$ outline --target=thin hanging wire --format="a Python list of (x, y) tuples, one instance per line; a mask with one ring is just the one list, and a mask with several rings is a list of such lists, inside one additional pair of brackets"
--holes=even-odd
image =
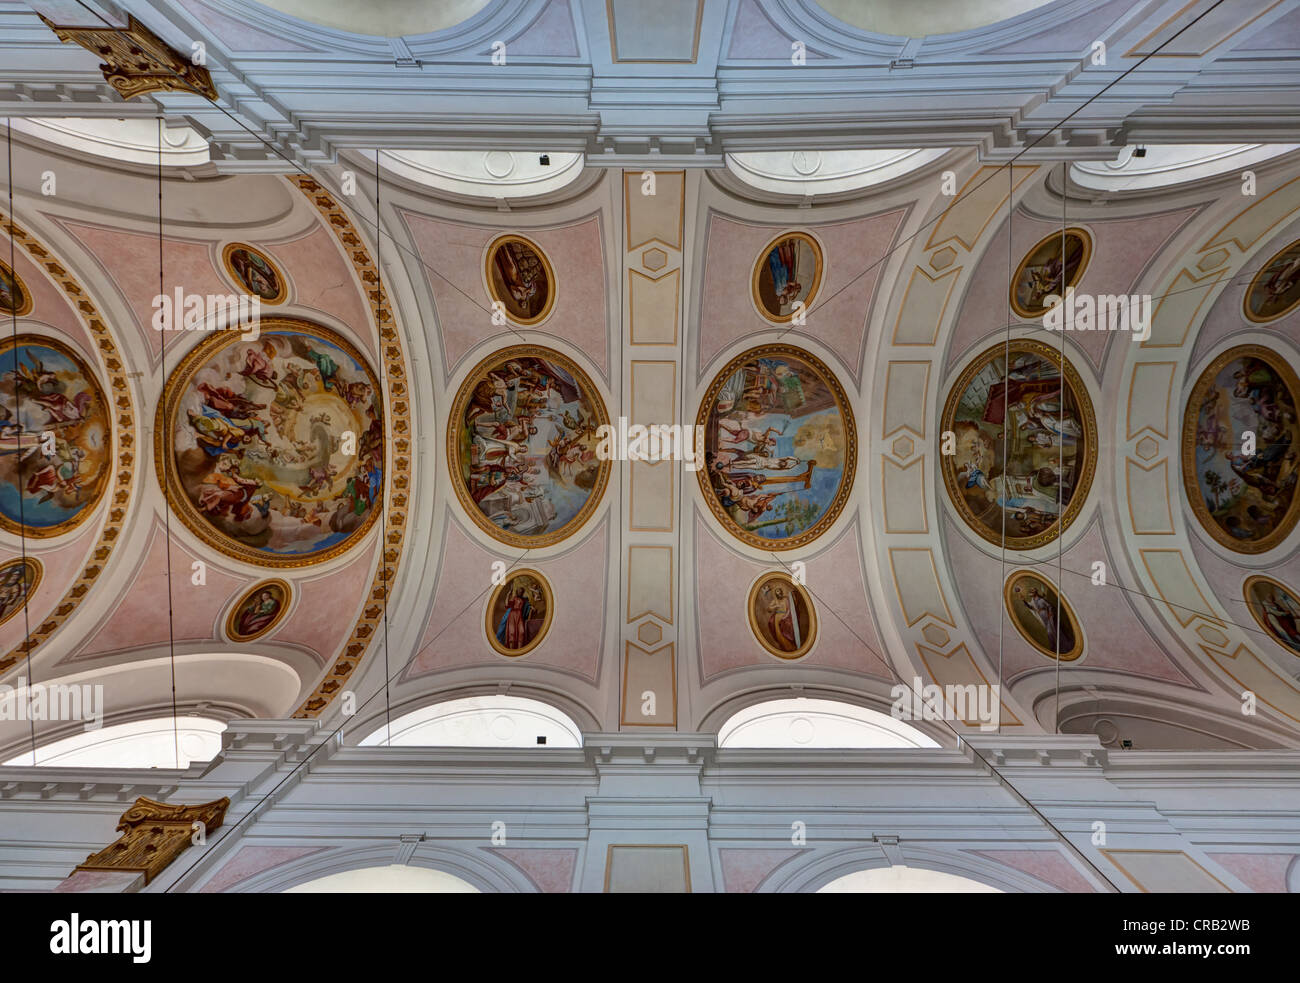
[[(1054, 733), (1059, 735), (1062, 605), (1063, 591), (1064, 497), (1064, 419), (1066, 395), (1065, 344), (1066, 331), (1064, 321), (1060, 333), (1060, 354), (1058, 367), (1058, 471), (1055, 484), (1057, 493), (1056, 538), (1058, 549), (1058, 567), (1056, 580), (1055, 659)], [(1061, 304), (1066, 305), (1065, 294), (1068, 289), (1067, 258), (1066, 213), (1068, 201), (1068, 162), (1062, 161), (1061, 261)], [(1077, 481), (1079, 448), (1076, 444), (1074, 466)], [(1073, 308), (1063, 307), (1063, 315)], [(1071, 489), (1072, 495), (1076, 489), (1072, 480)], [(1086, 440), (1086, 432), (1080, 438)]]
[[(172, 549), (170, 529), (170, 508), (164, 500), (163, 510), (166, 547), (166, 572), (171, 700), (175, 767), (180, 768), (179, 739), (179, 727), (177, 703), (172, 571)], [(157, 121), (157, 161), (156, 168), (157, 190), (157, 233), (159, 276), (159, 296), (165, 296), (164, 261), (163, 168), (163, 116), (158, 116)], [(167, 334), (162, 332), (160, 342), (162, 397), (165, 401), (167, 390), (166, 350)], [(164, 469), (169, 465), (165, 454), (162, 462)], [(166, 497), (166, 481), (163, 481), (164, 498)]]
[[(11, 118), (6, 117), (6, 156), (7, 162), (9, 267), (14, 283), (13, 304), (11, 312), (12, 356), (15, 368), (12, 373), (15, 405), (14, 414), (20, 435), (26, 430), (22, 417), (21, 392), (18, 385), (18, 320), (16, 250), (14, 234), (14, 204)], [(26, 691), (29, 699), (34, 683), (32, 668), (27, 554), (26, 549), (24, 499), (21, 482), (18, 489), (19, 531), (21, 566), (23, 581), (22, 598), (25, 662), (27, 674)], [(32, 760), (33, 767), (37, 760), (37, 750), (35, 718), (28, 712)]]
[[(1006, 625), (1008, 614), (1002, 601), (1006, 576), (1007, 552), (1006, 544), (1007, 508), (1005, 503), (1000, 510), (1001, 526), (1000, 561), (1000, 575), (995, 588), (997, 593), (995, 603), (1002, 614), (999, 620), (998, 641), (998, 670), (997, 674), (999, 693), (1004, 682), (1004, 645)], [(1011, 332), (1014, 319), (1009, 293), (1008, 299), (1004, 341), (1003, 370), (1002, 458), (1001, 467), (1005, 487), (1008, 468), (1009, 397), (1011, 364)], [(1007, 231), (1008, 281), (1014, 290), (1014, 236), (1014, 164), (1007, 167), (1008, 177), (1008, 212)], [(997, 734), (1001, 734), (1003, 716), (998, 713)]]

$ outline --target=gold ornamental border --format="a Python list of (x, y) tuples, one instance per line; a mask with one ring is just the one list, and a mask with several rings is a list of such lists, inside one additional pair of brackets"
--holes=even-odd
[(1081, 624), (1077, 615), (1060, 588), (1045, 576), (1033, 570), (1018, 570), (1009, 575), (1004, 586), (1004, 603), (1009, 620), (1023, 639), (1039, 652), (1054, 661), (1058, 659), (1057, 652), (1040, 644), (1028, 633), (1021, 626), (1013, 608), (1013, 589), (1020, 581), (1031, 578), (1037, 580), (1050, 587), (1059, 601), (1059, 610), (1067, 615), (1074, 630), (1075, 640), (1072, 649), (1059, 653), (1059, 660), (1063, 662), (1076, 661), (1084, 652), (1084, 638)]
[[(262, 304), (269, 306), (282, 304), (286, 299), (288, 291), (288, 281), (281, 267), (264, 251), (243, 242), (231, 242), (222, 249), (222, 260), (226, 273), (235, 286), (241, 288), (241, 292), (249, 292), (250, 297), (257, 297)], [(278, 293), (271, 299), (261, 298), (259, 294), (251, 292), (251, 287), (243, 282), (234, 267), (232, 257), (234, 252), (241, 249), (249, 253), (259, 256), (275, 274), (279, 285)]]
[(1293, 598), (1297, 598), (1297, 593), (1276, 579), (1265, 575), (1252, 575), (1242, 584), (1243, 596), (1247, 606), (1256, 621), (1271, 640), (1294, 656), (1300, 657), (1300, 652), (1287, 643), (1277, 638), (1273, 628), (1262, 614), (1252, 596), (1252, 592), (1257, 585), (1264, 584), (1281, 590)]
[[(489, 597), (484, 616), (484, 621), (487, 639), (494, 650), (505, 657), (516, 658), (526, 655), (537, 647), (544, 639), (552, 623), (554, 612), (554, 595), (548, 581), (539, 571), (529, 568), (510, 570), (506, 580), (496, 587)], [(540, 585), (546, 605), (546, 611), (542, 625), (535, 637), (525, 646), (516, 650), (509, 649), (497, 641), (492, 618), (496, 603), (501, 593), (507, 589), (515, 579), (522, 576), (530, 576)]]
[[(76, 529), (95, 516), (107, 486), (110, 466), (106, 459), (104, 469), (96, 476), (89, 501), (76, 515), (53, 525), (38, 527), (18, 522), (0, 513), (0, 528), (13, 535), (40, 540), (59, 537)], [(0, 338), (0, 357), (25, 345), (40, 345), (52, 349), (71, 361), (93, 389), (94, 395), (104, 406), (105, 423), (112, 431), (112, 407), (94, 372), (77, 351), (70, 346), (52, 337), (33, 334), (21, 334), (14, 337)]]
[[(809, 653), (817, 638), (818, 630), (818, 620), (811, 596), (803, 587), (795, 583), (789, 575), (782, 571), (774, 571), (760, 576), (751, 587), (746, 600), (746, 610), (748, 622), (751, 630), (757, 640), (767, 652), (785, 661), (794, 661), (802, 658)], [(793, 652), (782, 651), (768, 644), (761, 631), (754, 614), (754, 601), (765, 584), (779, 582), (793, 593), (802, 598), (808, 615), (808, 627), (807, 636), (798, 649)], [(792, 615), (797, 617), (797, 612), (792, 604)]]
[(465, 486), (460, 447), (460, 434), (466, 407), (477, 383), (485, 378), (487, 372), (512, 360), (525, 357), (537, 357), (555, 363), (572, 376), (590, 402), (596, 416), (595, 427), (608, 426), (609, 420), (603, 399), (588, 375), (576, 362), (553, 349), (529, 344), (500, 349), (479, 362), (466, 377), (459, 390), (451, 410), (446, 431), (447, 453), (451, 481), (461, 505), (471, 520), (494, 539), (507, 545), (526, 549), (547, 547), (568, 539), (584, 526), (599, 506), (606, 488), (611, 468), (611, 460), (601, 461), (596, 482), (582, 507), (575, 516), (558, 529), (534, 536), (513, 533), (503, 529), (486, 517)]
[[(184, 490), (174, 463), (174, 438), (177, 412), (193, 378), (215, 356), (234, 345), (247, 344), (238, 331), (221, 331), (209, 335), (184, 356), (166, 381), (155, 419), (155, 468), (169, 508), (180, 517), (185, 526), (205, 543), (225, 556), (257, 566), (282, 569), (312, 566), (342, 555), (364, 539), (382, 510), (382, 506), (372, 507), (363, 524), (341, 542), (319, 553), (278, 555), (243, 545), (210, 524), (199, 513)], [(287, 331), (318, 338), (336, 346), (356, 361), (365, 373), (382, 411), (383, 403), (378, 379), (363, 354), (345, 338), (328, 328), (302, 318), (278, 315), (260, 318), (259, 325), (261, 336)], [(385, 421), (381, 416), (381, 427), (387, 437)]]
[(1200, 407), (1216, 376), (1230, 363), (1239, 359), (1254, 357), (1266, 363), (1288, 388), (1294, 407), (1300, 396), (1300, 381), (1290, 366), (1277, 351), (1263, 346), (1250, 344), (1227, 349), (1218, 356), (1202, 371), (1185, 404), (1181, 448), (1183, 480), (1189, 506), (1203, 529), (1218, 543), (1235, 553), (1251, 555), (1267, 552), (1285, 540), (1300, 518), (1300, 493), (1295, 490), (1286, 514), (1269, 535), (1258, 541), (1246, 542), (1236, 539), (1224, 530), (1209, 512), (1199, 486), (1195, 450)]
[(814, 254), (815, 264), (813, 280), (806, 295), (802, 300), (805, 315), (809, 312), (820, 287), (824, 272), (824, 256), (819, 242), (810, 233), (799, 230), (788, 230), (774, 237), (765, 245), (754, 263), (751, 278), (751, 291), (752, 301), (756, 309), (765, 320), (778, 324), (788, 323), (793, 319), (795, 312), (784, 315), (773, 315), (762, 302), (759, 291), (759, 282), (768, 257), (773, 249), (782, 241), (788, 239), (796, 239), (808, 244)]
[[(544, 251), (533, 241), (515, 232), (498, 236), (489, 242), (484, 255), (484, 275), (488, 292), (493, 301), (501, 303), (504, 316), (511, 322), (520, 326), (535, 326), (545, 321), (554, 308), (558, 292), (558, 288), (552, 264)], [(532, 250), (542, 263), (547, 279), (547, 300), (541, 312), (531, 318), (521, 319), (510, 314), (505, 299), (498, 295), (493, 280), (493, 260), (498, 249), (512, 242), (521, 244)]]
[[(1083, 246), (1083, 254), (1073, 278), (1063, 284), (1062, 290), (1070, 289), (1076, 286), (1082, 278), (1090, 261), (1093, 249), (1092, 236), (1082, 227), (1070, 227), (1062, 230), (1055, 231), (1039, 240), (1025, 253), (1010, 282), (1009, 289), (1009, 299), (1011, 308), (1020, 317), (1032, 320), (1042, 317), (1047, 311), (1046, 307), (1033, 311), (1021, 306), (1016, 298), (1016, 288), (1032, 256), (1042, 247), (1052, 241), (1060, 242), (1065, 236), (1074, 235), (1081, 239)], [(1064, 266), (1064, 253), (1062, 259)]]
[(1270, 323), (1288, 315), (1300, 307), (1300, 296), (1285, 309), (1275, 314), (1265, 317), (1260, 317), (1251, 311), (1249, 302), (1252, 294), (1261, 283), (1270, 267), (1285, 254), (1294, 250), (1300, 252), (1300, 240), (1296, 240), (1279, 250), (1263, 264), (1253, 278), (1243, 295), (1242, 305), (1244, 317), (1251, 322), (1258, 324)]
[[(262, 638), (276, 629), (286, 617), (293, 599), (292, 586), (287, 582), (277, 577), (259, 582), (242, 594), (231, 608), (225, 623), (225, 634), (231, 641), (242, 644)], [(283, 604), (271, 623), (261, 630), (249, 635), (242, 635), (235, 628), (236, 617), (245, 604), (257, 594), (273, 587), (279, 588), (283, 595)]]
[(769, 551), (791, 550), (811, 543), (832, 525), (847, 504), (856, 475), (857, 461), (857, 436), (855, 420), (847, 396), (837, 377), (820, 359), (803, 349), (785, 344), (768, 344), (749, 349), (733, 358), (715, 377), (704, 397), (697, 413), (697, 426), (706, 426), (719, 390), (732, 375), (745, 364), (761, 358), (779, 357), (801, 361), (816, 373), (831, 392), (844, 426), (846, 439), (845, 456), (839, 490), (821, 518), (808, 529), (795, 536), (779, 539), (763, 538), (741, 528), (722, 506), (711, 484), (707, 465), (696, 472), (702, 495), (716, 518), (730, 534), (746, 544)]
[(75, 278), (30, 234), (1, 210), (0, 221), (9, 228), (15, 242), (23, 246), (36, 264), (43, 267), (64, 292), (89, 331), (109, 380), (109, 386), (105, 389), (115, 446), (116, 472), (113, 477), (111, 504), (105, 522), (87, 563), (48, 618), (35, 628), (22, 643), (0, 658), (0, 674), (8, 671), (44, 642), (68, 619), (101, 574), (123, 530), (135, 469), (136, 420), (132, 403), (130, 381), (121, 355), (102, 316)]
[[(1018, 551), (1030, 550), (1056, 541), (1079, 515), (1085, 503), (1094, 477), (1098, 453), (1096, 420), (1090, 396), (1080, 376), (1068, 359), (1062, 357), (1060, 350), (1043, 343), (1026, 339), (1016, 339), (1007, 344), (1000, 343), (984, 351), (970, 363), (950, 390), (941, 419), (940, 432), (953, 431), (956, 411), (962, 397), (976, 375), (995, 358), (1006, 356), (1008, 361), (1003, 371), (1004, 377), (1016, 354), (1034, 354), (1060, 368), (1063, 382), (1069, 385), (1083, 417), (1085, 446), (1083, 466), (1073, 495), (1063, 514), (1047, 529), (1033, 536), (1005, 539), (1006, 548)], [(967, 526), (985, 540), (999, 546), (1004, 545), (999, 530), (990, 529), (974, 515), (959, 488), (953, 458), (941, 455), (941, 467), (949, 499)]]
[(0, 313), (9, 317), (23, 317), (32, 311), (34, 304), (33, 298), (25, 283), (17, 273), (6, 263), (0, 260), (0, 274), (10, 278), (22, 299), (16, 310), (0, 311)]
[(365, 606), (348, 639), (315, 690), (292, 715), (303, 719), (318, 716), (342, 690), (365, 654), (370, 641), (382, 623), (388, 589), (393, 582), (401, 560), (407, 525), (407, 510), (411, 470), (411, 418), (404, 353), (378, 269), (346, 212), (320, 184), (309, 177), (296, 175), (288, 178), (317, 208), (345, 250), (367, 298), (379, 336), (380, 370), (386, 395), (388, 454), (384, 486), (387, 502), (380, 561), (373, 576)]

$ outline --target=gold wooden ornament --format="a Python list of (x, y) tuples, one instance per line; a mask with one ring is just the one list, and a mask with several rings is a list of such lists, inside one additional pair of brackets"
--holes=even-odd
[(105, 60), (99, 67), (108, 83), (125, 99), (158, 91), (190, 92), (215, 101), (218, 95), (209, 71), (177, 52), (130, 14), (127, 27), (60, 27), (39, 13), (42, 20), (62, 42), (78, 44)]
[(140, 797), (121, 817), (116, 829), (122, 833), (118, 840), (88, 857), (86, 862), (77, 866), (76, 871), (135, 871), (143, 873), (146, 885), (191, 845), (197, 822), (205, 836), (221, 826), (230, 801), (228, 797), (198, 805), (171, 805)]

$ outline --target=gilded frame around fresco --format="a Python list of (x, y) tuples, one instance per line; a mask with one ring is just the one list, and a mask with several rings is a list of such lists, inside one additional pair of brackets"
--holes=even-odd
[(798, 548), (812, 542), (832, 526), (847, 504), (855, 480), (857, 467), (857, 435), (855, 419), (847, 396), (837, 377), (824, 362), (805, 350), (794, 346), (777, 343), (750, 348), (730, 360), (715, 376), (701, 401), (696, 420), (697, 426), (706, 427), (718, 394), (729, 378), (747, 362), (772, 356), (801, 361), (820, 377), (832, 395), (844, 429), (845, 442), (844, 461), (839, 487), (836, 494), (819, 519), (809, 528), (794, 536), (781, 539), (767, 539), (741, 528), (722, 506), (710, 480), (707, 466), (696, 472), (701, 493), (711, 511), (728, 533), (747, 545), (770, 551), (784, 551)]
[(1046, 307), (1036, 310), (1031, 310), (1020, 305), (1016, 297), (1016, 288), (1032, 257), (1043, 247), (1054, 241), (1059, 241), (1067, 236), (1074, 235), (1080, 238), (1083, 246), (1083, 253), (1074, 276), (1063, 285), (1063, 291), (1077, 286), (1085, 273), (1093, 251), (1093, 240), (1087, 230), (1080, 227), (1068, 227), (1061, 230), (1055, 231), (1036, 242), (1023, 256), (1010, 282), (1008, 295), (1011, 308), (1019, 317), (1034, 320), (1042, 317), (1046, 311)]
[(1300, 658), (1300, 651), (1291, 645), (1277, 637), (1273, 629), (1259, 611), (1252, 596), (1252, 591), (1257, 585), (1264, 584), (1283, 591), (1293, 598), (1300, 597), (1296, 592), (1279, 581), (1266, 575), (1257, 574), (1249, 577), (1243, 582), (1242, 591), (1247, 607), (1256, 621), (1271, 640), (1294, 656)]
[[(275, 630), (284, 620), (288, 613), (293, 600), (292, 586), (280, 577), (261, 581), (241, 594), (230, 610), (225, 621), (225, 634), (232, 642), (245, 643), (260, 639)], [(235, 623), (238, 613), (251, 598), (262, 591), (274, 587), (282, 592), (283, 600), (280, 610), (266, 627), (252, 634), (244, 635), (237, 632)]]
[[(536, 326), (547, 319), (554, 308), (558, 294), (558, 289), (553, 266), (543, 249), (534, 241), (516, 233), (508, 233), (494, 238), (489, 242), (484, 252), (483, 271), (487, 290), (491, 299), (502, 304), (502, 313), (513, 324), (524, 327)], [(495, 287), (493, 276), (493, 260), (498, 249), (512, 242), (522, 244), (534, 252), (542, 264), (547, 280), (547, 298), (542, 310), (535, 316), (525, 319), (520, 319), (511, 314), (505, 299), (500, 296)]]
[[(511, 658), (522, 657), (537, 648), (545, 638), (553, 621), (555, 609), (554, 593), (547, 579), (537, 569), (523, 568), (508, 570), (504, 581), (495, 587), (489, 596), (484, 614), (484, 627), (487, 640), (496, 653)], [(493, 623), (493, 614), (500, 595), (519, 577), (525, 575), (534, 579), (542, 590), (546, 608), (543, 623), (534, 637), (524, 647), (514, 650), (507, 648), (497, 640)]]
[(795, 311), (785, 315), (773, 315), (765, 306), (761, 299), (759, 289), (760, 279), (768, 257), (773, 248), (781, 241), (792, 238), (797, 239), (809, 245), (815, 260), (814, 277), (807, 294), (802, 299), (805, 315), (809, 312), (821, 286), (825, 268), (824, 256), (820, 243), (810, 232), (795, 229), (784, 231), (767, 242), (754, 261), (751, 276), (751, 297), (754, 307), (765, 320), (775, 324), (789, 323), (794, 317)]
[[(167, 465), (174, 461), (174, 429), (180, 398), (197, 372), (216, 354), (242, 341), (241, 332), (227, 330), (210, 332), (182, 358), (167, 380), (155, 416), (154, 448), (155, 472), (169, 507), (193, 534), (223, 555), (255, 566), (286, 569), (314, 566), (341, 555), (363, 540), (383, 510), (389, 476), (390, 460), (385, 457), (383, 483), (379, 496), (363, 523), (343, 541), (318, 553), (280, 557), (239, 544), (214, 528), (200, 516), (181, 486), (176, 468)], [(373, 368), (356, 346), (333, 330), (301, 318), (284, 315), (260, 318), (259, 327), (262, 336), (284, 330), (322, 339), (345, 352), (361, 366), (379, 406), (384, 407), (383, 389)], [(380, 419), (381, 430), (386, 430), (386, 416)]]
[(222, 249), (222, 260), (225, 271), (231, 282), (242, 290), (249, 290), (233, 267), (232, 256), (235, 251), (241, 249), (259, 256), (271, 269), (276, 275), (280, 290), (272, 299), (262, 298), (257, 294), (249, 294), (258, 297), (262, 305), (272, 306), (281, 304), (286, 300), (288, 292), (288, 281), (281, 267), (263, 250), (243, 242), (230, 242)]
[(1255, 555), (1269, 551), (1284, 541), (1295, 527), (1300, 516), (1300, 491), (1295, 491), (1283, 519), (1275, 525), (1269, 535), (1257, 541), (1246, 543), (1232, 536), (1216, 521), (1206, 506), (1197, 475), (1196, 444), (1200, 407), (1216, 376), (1231, 362), (1244, 358), (1257, 358), (1266, 363), (1288, 389), (1294, 405), (1300, 397), (1300, 380), (1278, 350), (1255, 344), (1233, 346), (1216, 356), (1198, 376), (1184, 404), (1181, 440), (1181, 462), (1184, 490), (1191, 510), (1201, 527), (1215, 542), (1233, 552), (1245, 555)]
[[(115, 453), (110, 448), (104, 468), (97, 477), (87, 504), (73, 517), (53, 525), (38, 527), (17, 522), (0, 513), (0, 530), (29, 539), (52, 539), (73, 531), (97, 514), (114, 470)], [(27, 344), (46, 346), (55, 350), (71, 361), (82, 375), (93, 387), (94, 394), (103, 407), (106, 436), (114, 445), (117, 440), (114, 424), (114, 408), (105, 389), (85, 358), (73, 348), (59, 340), (45, 335), (21, 334), (0, 339), (0, 357)]]
[[(1091, 397), (1081, 377), (1068, 358), (1063, 358), (1059, 349), (1040, 342), (1022, 338), (1000, 343), (983, 351), (970, 362), (949, 390), (941, 418), (940, 432), (955, 430), (955, 415), (962, 397), (977, 375), (994, 359), (1005, 356), (1009, 362), (1019, 353), (1034, 354), (1060, 367), (1063, 381), (1069, 388), (1082, 417), (1084, 446), (1080, 474), (1071, 500), (1057, 520), (1046, 529), (1032, 536), (1005, 539), (1006, 548), (1018, 551), (1028, 551), (1053, 542), (1068, 529), (1084, 508), (1095, 474), (1098, 455), (1098, 431)], [(967, 526), (984, 540), (998, 546), (1004, 545), (1003, 536), (980, 521), (970, 508), (959, 488), (953, 455), (940, 455), (940, 465), (949, 501)]]
[(488, 371), (520, 357), (535, 357), (554, 362), (573, 378), (589, 401), (596, 418), (593, 423), (596, 428), (610, 424), (604, 400), (587, 373), (570, 358), (553, 349), (544, 346), (525, 344), (498, 350), (477, 363), (464, 378), (451, 408), (445, 433), (450, 479), (458, 500), (471, 521), (495, 540), (509, 546), (530, 549), (552, 546), (567, 539), (584, 527), (601, 503), (612, 467), (610, 460), (600, 462), (597, 479), (581, 509), (561, 527), (536, 536), (522, 535), (504, 530), (484, 515), (466, 487), (460, 440), (464, 414), (476, 385), (486, 377)]
[(1259, 316), (1251, 310), (1250, 301), (1252, 295), (1259, 286), (1274, 263), (1288, 253), (1300, 253), (1300, 240), (1296, 240), (1276, 252), (1259, 268), (1242, 296), (1242, 306), (1243, 316), (1252, 323), (1261, 324), (1271, 323), (1289, 315), (1300, 306), (1300, 291), (1292, 303), (1280, 312), (1264, 317)]
[(26, 284), (14, 269), (5, 262), (0, 260), (0, 274), (12, 280), (22, 299), (15, 310), (8, 310), (0, 309), (0, 316), (15, 317), (22, 317), (32, 312), (34, 304), (32, 295)]
[[(750, 629), (756, 639), (765, 651), (784, 661), (793, 661), (804, 658), (811, 651), (817, 640), (819, 625), (815, 607), (811, 595), (805, 588), (798, 584), (784, 571), (772, 571), (760, 576), (751, 587), (746, 600), (746, 613)], [(801, 645), (793, 652), (782, 651), (769, 644), (762, 634), (754, 612), (755, 600), (763, 587), (772, 582), (779, 582), (801, 598), (808, 615), (807, 637), (803, 639)]]
[(11, 610), (0, 616), (0, 627), (6, 623), (20, 612), (30, 601), (41, 581), (43, 576), (43, 566), (36, 557), (29, 556), (25, 557), (16, 557), (0, 565), (0, 580), (9, 569), (18, 566), (27, 566), (31, 572), (31, 582), (26, 585), (23, 603), (17, 605)]
[(1059, 602), (1059, 610), (1067, 615), (1075, 636), (1074, 645), (1067, 651), (1060, 653), (1059, 660), (1063, 662), (1075, 661), (1082, 656), (1085, 646), (1084, 634), (1079, 618), (1058, 585), (1054, 584), (1045, 576), (1033, 570), (1017, 570), (1010, 574), (1005, 581), (1003, 594), (1006, 615), (1021, 637), (1037, 651), (1053, 661), (1059, 659), (1056, 651), (1041, 644), (1022, 628), (1013, 607), (1013, 594), (1015, 586), (1022, 581), (1030, 578), (1040, 581), (1052, 590)]

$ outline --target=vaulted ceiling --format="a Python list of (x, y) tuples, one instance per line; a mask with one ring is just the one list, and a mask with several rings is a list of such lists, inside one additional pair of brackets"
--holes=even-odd
[[(1038, 134), (1027, 108), (1001, 130), (940, 119), (926, 138), (855, 156), (841, 148), (886, 145), (883, 113), (821, 147), (792, 150), (774, 116), (729, 131), (714, 108), (696, 145), (708, 159), (643, 160), (637, 143), (665, 122), (603, 131), (619, 167), (565, 162), (561, 151), (590, 151), (552, 91), (549, 123), (522, 121), (515, 141), (480, 120), (465, 141), (499, 141), (459, 155), (445, 137), (376, 141), (419, 118), (418, 94), (394, 100), (392, 120), (335, 102), (326, 134), (288, 131), (272, 121), (306, 90), (248, 74), (247, 92), (230, 83), (240, 58), (288, 59), (318, 28), (301, 23), (267, 48), (277, 14), (237, 0), (186, 0), (153, 30), (193, 17), (210, 31), (221, 114), (194, 94), (159, 94), (173, 123), (235, 132), (257, 155), (214, 134), (214, 164), (191, 161), (183, 132), (148, 128), (12, 125), (1, 255), (31, 304), (14, 304), (13, 334), (83, 367), (89, 408), (71, 425), (88, 452), (74, 492), (49, 477), (1, 499), (0, 562), (36, 561), (40, 578), (0, 625), (0, 680), (102, 682), (112, 722), (178, 711), (212, 717), (318, 715), (358, 741), (387, 717), (444, 698), (503, 692), (555, 704), (587, 730), (715, 731), (733, 712), (761, 700), (815, 695), (889, 710), (895, 685), (1001, 683), (1001, 725), (1015, 733), (1090, 732), (1147, 747), (1290, 747), (1300, 743), (1300, 653), (1248, 592), (1261, 576), (1300, 590), (1294, 466), (1279, 438), (1297, 425), (1285, 375), (1300, 342), (1300, 308), (1258, 317), (1256, 274), (1300, 237), (1300, 155), (1274, 134), (1285, 93), (1264, 92), (1258, 134), (1214, 150), (1169, 150), (1160, 167), (1103, 168), (1119, 146), (1085, 147), (1076, 172), (1055, 137), (1008, 164)], [(825, 369), (821, 461), (840, 461), (843, 499), (790, 545), (745, 534), (696, 474), (675, 463), (615, 462), (575, 516), (533, 540), (495, 533), (459, 469), (457, 427), (485, 364), (535, 356), (541, 345), (613, 423), (706, 423), (735, 360), (757, 347)], [(1024, 407), (997, 440), (1037, 439), (1061, 460), (1053, 474), (1020, 489), (1006, 529), (987, 519), (975, 450), (944, 455), (944, 433), (974, 434), (973, 401), (1006, 382), (988, 361), (1038, 345), (1065, 356), (1069, 407), (1021, 363)], [(1200, 377), (1255, 365), (1259, 357), (1282, 382), (1247, 385), (1281, 463), (1265, 473), (1236, 460), (1258, 503), (1245, 528), (1195, 495), (1208, 396)], [(1247, 72), (1291, 58), (1293, 4), (1259, 4), (1258, 25), (1172, 62), (1146, 103), (1106, 108), (1096, 134), (1159, 125), (1174, 133), (1210, 105), (1217, 54)], [(357, 436), (367, 469), (280, 481), (271, 518), (205, 474), (228, 451), (273, 445), (250, 435), (259, 414), (303, 443)], [(1079, 294), (1151, 297), (1150, 337), (1119, 331), (1049, 333), (1012, 293), (1068, 229), (1085, 253), (1066, 274)], [(155, 330), (156, 297), (225, 294), (263, 287), (264, 339), (227, 345), (222, 333)], [(747, 58), (756, 72), (802, 5), (744, 0), (701, 15), (731, 45), (709, 55), (714, 85)], [(546, 633), (522, 656), (493, 644), (496, 562), (537, 573), (548, 588)], [(766, 644), (751, 594), (767, 573), (790, 574), (798, 562), (817, 635), (791, 659)], [(568, 63), (535, 45), (570, 43), (586, 58), (595, 6), (550, 2), (522, 55), (535, 71)], [(520, 314), (492, 276), (501, 236), (518, 236), (545, 267), (544, 305)], [(1059, 658), (1016, 622), (1015, 585), (1055, 589), (1076, 648)], [(1050, 6), (1084, 39), (1143, 31), (1162, 5), (1122, 2), (1093, 13), (1064, 0)], [(799, 242), (806, 318), (773, 317), (764, 276), (775, 241)], [(65, 92), (84, 118), (142, 109), (70, 85)], [(1067, 522), (1045, 521), (1043, 488), (1069, 477)], [(0, 720), (0, 761), (31, 740), (30, 723)], [(245, 404), (198, 399), (190, 390), (203, 382), (242, 391)], [(90, 91), (89, 52), (51, 42)], [(468, 6), (466, 25), (490, 25), (512, 3)], [(424, 38), (431, 49), (468, 40), (462, 24)], [(286, 392), (284, 377), (316, 367), (305, 398)], [(977, 723), (922, 724), (941, 743)], [(249, 466), (301, 477), (280, 457)], [(12, 96), (27, 69), (21, 61), (0, 86)], [(549, 166), (532, 153), (552, 123)], [(97, 407), (107, 434), (98, 444), (87, 421)], [(67, 725), (39, 725), (39, 740), (67, 735)], [(71, 5), (36, 5), (55, 22)], [(983, 25), (959, 37), (990, 46)], [(994, 466), (1010, 458), (989, 439)], [(1207, 129), (1233, 130), (1224, 112)], [(28, 23), (7, 3), (6, 23)]]

